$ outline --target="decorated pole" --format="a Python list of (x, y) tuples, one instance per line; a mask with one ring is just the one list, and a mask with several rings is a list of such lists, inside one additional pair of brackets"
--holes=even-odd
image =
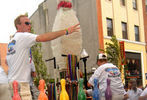
[(18, 82), (17, 81), (13, 81), (13, 96), (12, 100), (21, 100), (21, 98), (18, 92)]
[(61, 79), (61, 83), (60, 81), (61, 85), (61, 87), (60, 100), (69, 100), (69, 97), (65, 87), (66, 83), (65, 79)]
[(124, 41), (121, 41), (119, 42), (120, 46), (120, 53), (121, 65), (120, 64), (121, 68), (120, 67), (121, 74), (121, 78), (123, 83), (125, 83), (124, 69), (124, 65), (126, 64), (125, 53)]
[(92, 94), (93, 100), (100, 100), (100, 96), (98, 95), (100, 95), (98, 87), (98, 79), (94, 79), (94, 88)]
[[(76, 68), (77, 65), (81, 50), (82, 50), (82, 33), (80, 28), (79, 31), (75, 33), (69, 35), (67, 34), (56, 39), (51, 41), (51, 45), (53, 56), (56, 57), (56, 63), (59, 67), (59, 71), (65, 70), (66, 69), (68, 74), (67, 75), (71, 82), (72, 81), (77, 80), (76, 70), (77, 66)], [(76, 12), (71, 8), (73, 7), (72, 0), (57, 0), (57, 12), (53, 26), (52, 31), (67, 30), (71, 26), (79, 23), (79, 21), (77, 17), (76, 16)], [(68, 56), (64, 57), (61, 56), (63, 54)], [(76, 93), (76, 91), (72, 92), (75, 93)], [(69, 98), (71, 97), (69, 94)], [(77, 99), (72, 99), (75, 100)], [(76, 89), (75, 87), (74, 89)]]
[(112, 100), (112, 92), (110, 86), (111, 80), (109, 79), (107, 79), (107, 87), (105, 93), (105, 100)]
[(39, 84), (38, 88), (40, 92), (39, 97), (38, 95), (38, 100), (48, 100), (48, 98), (46, 94), (45, 93), (45, 89), (44, 91), (45, 86), (45, 82), (42, 78), (39, 82)]
[[(59, 64), (59, 70), (67, 68), (66, 67), (66, 59), (61, 56), (61, 54), (65, 54), (66, 55), (70, 54), (74, 55), (79, 56), (82, 49), (82, 33), (80, 29), (79, 32), (68, 35), (63, 35), (65, 36), (59, 37), (59, 38), (52, 41), (51, 42), (51, 46), (54, 58), (55, 56), (56, 58), (56, 62), (58, 66)], [(79, 23), (78, 19), (77, 19), (75, 11), (72, 8), (72, 1), (70, 0), (57, 0), (58, 5), (57, 8), (57, 12), (53, 26), (52, 32), (53, 31), (57, 31), (66, 29), (71, 26)]]
[(83, 89), (83, 79), (81, 77), (79, 80), (79, 87), (78, 96), (78, 100), (86, 100), (86, 95)]

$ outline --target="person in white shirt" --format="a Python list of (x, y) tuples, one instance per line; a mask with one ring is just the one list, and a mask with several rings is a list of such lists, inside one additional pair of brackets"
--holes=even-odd
[(105, 91), (107, 87), (107, 79), (109, 78), (111, 81), (110, 88), (111, 86), (112, 96), (112, 100), (123, 100), (124, 98), (124, 90), (125, 92), (124, 87), (122, 81), (120, 77), (121, 75), (119, 74), (121, 74), (119, 70), (116, 66), (111, 63), (107, 63), (107, 56), (104, 54), (100, 53), (97, 58), (97, 65), (99, 66), (94, 73), (90, 78), (87, 84), (88, 86), (89, 87), (94, 86), (94, 80), (96, 77), (99, 81), (99, 88), (101, 95), (101, 100), (105, 100)]
[(139, 100), (147, 100), (147, 87), (146, 87), (141, 94), (139, 98)]
[(29, 51), (32, 46), (37, 42), (45, 42), (50, 41), (64, 35), (68, 35), (73, 33), (74, 32), (78, 32), (79, 27), (78, 28), (79, 24), (72, 26), (64, 30), (59, 31), (55, 32), (48, 32), (43, 34), (37, 35), (30, 33), (31, 31), (31, 23), (28, 17), (24, 15), (21, 15), (17, 17), (14, 22), (16, 27), (17, 31), (14, 36), (11, 40), (8, 45), (7, 57), (7, 63), (9, 68), (8, 69), (8, 80), (9, 82), (13, 82), (15, 80), (19, 82), (20, 83), (24, 82), (29, 84), (31, 77), (30, 78), (31, 71), (29, 61)]
[(137, 86), (136, 80), (132, 80), (134, 79), (130, 80), (129, 85), (130, 83), (130, 88), (127, 92), (128, 96), (128, 100), (138, 100), (140, 95), (141, 95), (142, 91), (139, 87), (138, 89)]

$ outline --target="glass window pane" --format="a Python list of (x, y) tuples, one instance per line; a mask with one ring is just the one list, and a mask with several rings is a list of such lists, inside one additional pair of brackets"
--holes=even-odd
[(124, 22), (122, 22), (122, 33), (123, 39), (128, 39), (127, 30), (127, 24)]
[(125, 0), (121, 0), (121, 3), (124, 7), (125, 5)]
[(113, 34), (113, 28), (112, 19), (108, 18), (107, 18), (107, 34), (108, 36), (112, 36)]
[(133, 9), (137, 10), (137, 1), (135, 0), (133, 0)]
[(139, 41), (139, 27), (135, 25), (135, 40), (138, 41)]

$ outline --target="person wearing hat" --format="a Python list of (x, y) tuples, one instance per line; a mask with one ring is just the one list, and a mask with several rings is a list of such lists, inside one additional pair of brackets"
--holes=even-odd
[(101, 53), (99, 55), (98, 53), (97, 60), (97, 65), (99, 66), (95, 71), (94, 73), (90, 78), (87, 84), (88, 87), (90, 87), (94, 86), (94, 79), (97, 78), (99, 82), (97, 83), (99, 84), (100, 98), (101, 100), (105, 100), (105, 93), (107, 86), (107, 79), (109, 78), (111, 81), (110, 86), (112, 93), (112, 100), (123, 100), (124, 98), (124, 88), (120, 75), (121, 77), (121, 74), (119, 70), (116, 66), (111, 63), (108, 63), (107, 60), (107, 56), (105, 54)]

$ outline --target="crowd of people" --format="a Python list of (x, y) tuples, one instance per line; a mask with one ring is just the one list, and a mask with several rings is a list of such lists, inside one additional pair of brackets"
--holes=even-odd
[[(112, 99), (110, 100), (147, 100), (147, 89), (146, 87), (143, 91), (143, 88), (139, 88), (138, 89), (137, 84), (135, 79), (131, 79), (128, 83), (128, 88), (124, 88), (124, 84), (122, 82), (121, 78), (121, 74), (118, 68), (119, 67), (117, 67), (111, 63), (108, 63), (107, 60), (107, 56), (105, 54), (101, 53), (97, 56), (97, 63), (98, 67), (94, 72), (92, 76), (90, 78), (87, 84), (88, 84), (89, 87), (93, 87), (94, 86), (94, 82), (93, 84), (95, 78), (99, 80), (98, 85), (100, 93), (100, 100), (106, 100), (105, 98), (105, 94), (107, 86), (107, 79), (110, 79), (111, 81), (110, 90), (111, 88), (112, 95)], [(89, 89), (85, 91), (87, 95), (88, 96), (92, 96), (92, 89)]]
[[(8, 45), (8, 49), (7, 53), (6, 60), (8, 67), (8, 75), (6, 75), (4, 71), (0, 65), (0, 100), (11, 100), (13, 96), (13, 92), (12, 83), (15, 79), (21, 87), (24, 83), (29, 85), (30, 86), (26, 89), (26, 93), (27, 92), (33, 97), (28, 100), (37, 100), (38, 92), (36, 86), (35, 88), (33, 84), (32, 77), (36, 77), (35, 68), (32, 60), (30, 63), (30, 48), (37, 42), (45, 42), (50, 41), (64, 35), (68, 35), (78, 31), (79, 27), (79, 24), (70, 27), (64, 30), (59, 31), (55, 32), (49, 32), (44, 34), (38, 35), (32, 34), (31, 31), (31, 23), (28, 17), (24, 15), (20, 15), (15, 19), (14, 23), (17, 30), (13, 37)], [(107, 62), (107, 57), (105, 54), (101, 53), (97, 55), (97, 63), (98, 67), (90, 78), (87, 84), (87, 85), (90, 89), (94, 85), (94, 78), (98, 79), (99, 88), (100, 94), (100, 100), (105, 100), (105, 93), (107, 86), (107, 79), (110, 79), (111, 81), (110, 87), (112, 92), (112, 100), (147, 100), (147, 87), (143, 90), (139, 88), (137, 88), (137, 85), (135, 80), (131, 80), (129, 83), (129, 89), (127, 90), (124, 89), (124, 86), (121, 79), (121, 74), (117, 66), (116, 66), (111, 63)], [(91, 96), (92, 94), (92, 89), (91, 89), (85, 91), (87, 95)]]

